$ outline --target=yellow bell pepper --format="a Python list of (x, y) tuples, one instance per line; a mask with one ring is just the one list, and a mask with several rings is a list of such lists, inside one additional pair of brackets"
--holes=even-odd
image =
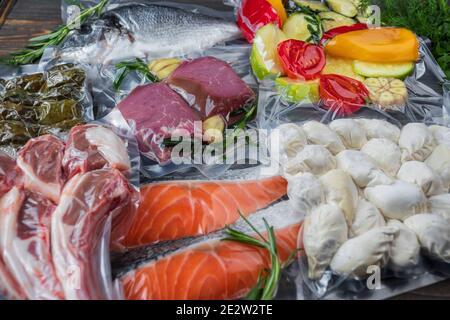
[(283, 23), (287, 20), (287, 14), (282, 0), (267, 0), (272, 6), (278, 14), (281, 19)]
[(338, 35), (328, 42), (325, 49), (327, 54), (337, 57), (355, 60), (360, 60), (370, 62), (388, 63), (407, 62), (417, 61), (419, 57), (419, 43), (414, 33), (409, 30), (401, 28), (377, 28), (364, 30), (354, 31)]

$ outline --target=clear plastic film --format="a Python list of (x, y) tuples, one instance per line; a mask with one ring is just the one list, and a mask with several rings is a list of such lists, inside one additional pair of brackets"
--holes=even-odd
[(75, 125), (94, 120), (92, 100), (88, 90), (85, 72), (78, 65), (63, 63), (51, 64), (44, 60), (38, 65), (29, 65), (16, 68), (3, 67), (0, 71), (0, 149), (14, 156), (17, 150), (31, 138), (46, 134), (53, 134), (62, 136)]
[[(444, 208), (448, 210), (449, 188), (446, 170), (448, 162), (448, 127), (436, 125), (428, 126), (422, 123), (394, 124), (382, 119), (354, 118), (338, 119), (322, 123), (312, 118), (308, 120), (275, 124), (269, 140), (275, 147), (271, 156), (279, 162), (281, 171), (287, 180), (289, 201), (293, 209), (307, 215), (298, 239), (298, 245), (301, 251), (298, 261), (287, 271), (287, 281), (295, 282), (295, 290), (280, 293), (280, 297), (287, 299), (380, 299), (389, 297), (443, 280), (449, 276), (449, 232), (450, 224)], [(276, 137), (281, 137), (277, 144)]]
[[(123, 241), (137, 208), (139, 199), (139, 158), (136, 142), (124, 120), (118, 115), (86, 125), (75, 126), (69, 133), (67, 142), (52, 135), (46, 135), (31, 139), (19, 152), (16, 160), (2, 153), (0, 159), (0, 203), (1, 213), (0, 274), (2, 281), (1, 294), (10, 299), (117, 299), (122, 297), (120, 285), (112, 282), (109, 258), (110, 249), (119, 250), (123, 248)], [(114, 128), (108, 128), (113, 122)]]

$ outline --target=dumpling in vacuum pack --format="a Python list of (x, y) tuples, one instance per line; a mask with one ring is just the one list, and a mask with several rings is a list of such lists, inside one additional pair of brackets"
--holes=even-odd
[(338, 135), (333, 131), (326, 125), (316, 121), (309, 121), (302, 126), (307, 136), (309, 143), (314, 144), (321, 145), (325, 147), (334, 155), (344, 150), (345, 147)]
[(450, 128), (444, 126), (434, 125), (428, 128), (433, 134), (433, 135), (435, 139), (438, 144), (443, 144), (449, 147), (450, 147)]
[(393, 219), (404, 220), (410, 216), (419, 213), (424, 212), (426, 209), (427, 200), (421, 188), (414, 184), (398, 180), (390, 185), (381, 185), (366, 188), (364, 192), (366, 198), (376, 206), (386, 218)]
[(409, 123), (403, 127), (400, 137), (399, 141), (399, 145), (402, 152), (402, 162), (411, 161), (411, 160), (424, 161), (432, 152), (436, 145), (436, 142), (432, 133), (425, 124), (421, 123)]
[(397, 220), (390, 220), (387, 224), (388, 226), (397, 228), (398, 230), (395, 236), (391, 249), (389, 263), (391, 269), (398, 271), (402, 271), (405, 269), (415, 267), (419, 263), (420, 251), (420, 245), (418, 240), (416, 234), (403, 223)]
[(338, 134), (346, 148), (351, 149), (361, 149), (366, 142), (367, 142), (366, 133), (365, 129), (356, 121), (353, 119), (338, 119), (331, 122), (329, 126), (332, 130)]
[(428, 209), (431, 213), (440, 215), (441, 216), (450, 223), (450, 194), (448, 193), (444, 193), (446, 194), (443, 194), (431, 197), (428, 200)]
[(339, 248), (347, 239), (348, 230), (345, 218), (340, 208), (334, 204), (323, 204), (313, 210), (309, 216), (305, 220), (303, 227), (303, 246), (307, 255), (308, 265), (308, 277), (311, 279), (320, 279), (328, 266), (336, 252)]
[(364, 188), (367, 186), (374, 186), (380, 184), (389, 184), (393, 182), (393, 180), (377, 167), (374, 160), (366, 154), (360, 151), (352, 150), (346, 150), (339, 153), (336, 157), (338, 168), (343, 170), (351, 176), (358, 187)]
[(348, 225), (351, 226), (353, 221), (354, 214), (359, 198), (358, 190), (351, 177), (347, 173), (342, 170), (337, 169), (329, 171), (329, 172), (321, 177), (320, 180), (325, 190), (325, 198), (328, 203), (335, 203), (344, 213)]
[(439, 144), (434, 150), (429, 157), (425, 160), (425, 164), (433, 170), (437, 174), (441, 177), (445, 188), (447, 191), (450, 187), (450, 147), (446, 146), (447, 145)]
[(440, 215), (424, 213), (412, 216), (404, 221), (406, 226), (415, 232), (419, 240), (421, 247), (428, 256), (445, 262), (450, 264), (450, 223), (448, 222), (442, 217)]
[(387, 139), (397, 144), (399, 140), (401, 131), (398, 127), (384, 120), (374, 119), (355, 119), (366, 131), (366, 135), (368, 140), (373, 139)]
[(374, 160), (378, 167), (384, 171), (387, 174), (393, 177), (395, 177), (401, 165), (401, 151), (398, 145), (390, 140), (377, 138), (369, 141), (363, 147), (361, 151), (369, 156)]
[(295, 175), (301, 172), (310, 172), (316, 175), (321, 175), (335, 168), (336, 168), (336, 161), (333, 155), (324, 147), (320, 145), (306, 145), (303, 149), (295, 158), (289, 160), (285, 166), (284, 171), (287, 176), (291, 175)]
[(438, 175), (423, 162), (415, 161), (408, 161), (403, 164), (400, 169), (397, 175), (397, 178), (403, 181), (413, 183), (421, 187), (426, 196), (431, 196), (441, 194), (449, 191), (445, 189), (443, 183), (442, 178)]
[(350, 229), (350, 233), (352, 237), (361, 235), (372, 229), (379, 227), (382, 227), (386, 225), (385, 219), (378, 209), (371, 203), (364, 199), (359, 199), (357, 207), (355, 213), (354, 219)]
[[(289, 158), (295, 157), (298, 152), (300, 152), (307, 143), (307, 138), (305, 133), (301, 127), (295, 124), (287, 123), (279, 126), (274, 130), (270, 133), (268, 147), (275, 149), (273, 150), (269, 149), (270, 151), (279, 152), (280, 159), (285, 156)], [(277, 146), (279, 147), (277, 151)]]
[(310, 213), (312, 209), (321, 204), (325, 201), (325, 197), (324, 188), (320, 181), (313, 174), (309, 173), (301, 173), (292, 177), (288, 181), (288, 189), (287, 193), (291, 207), (297, 212), (308, 214)]
[(377, 266), (382, 267), (388, 262), (390, 250), (397, 230), (398, 229), (386, 226), (373, 229), (357, 237), (347, 240), (339, 249), (332, 260), (330, 266), (333, 271), (339, 274), (361, 279), (368, 278), (368, 266)]

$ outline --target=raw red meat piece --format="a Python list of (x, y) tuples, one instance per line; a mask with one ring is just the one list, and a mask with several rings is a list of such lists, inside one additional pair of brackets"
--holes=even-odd
[(13, 273), (17, 281), (26, 295), (28, 299), (36, 300), (63, 299), (64, 297), (61, 286), (57, 278), (51, 255), (50, 240), (50, 229), (51, 215), (55, 207), (52, 201), (46, 199), (39, 194), (27, 192), (16, 187), (8, 193), (8, 202), (15, 204), (13, 205), (8, 205), (9, 210), (0, 212), (0, 220), (2, 227), (2, 235), (0, 239), (0, 244), (4, 251), (4, 259), (7, 266)]
[(55, 203), (58, 203), (61, 192), (65, 182), (62, 165), (62, 161), (65, 146), (63, 142), (55, 137), (50, 135), (46, 135), (30, 140), (20, 151), (17, 160), (17, 164), (24, 174), (24, 185), (27, 190), (41, 194)]
[(201, 120), (199, 114), (193, 109), (175, 92), (166, 83), (155, 83), (141, 86), (132, 91), (130, 95), (121, 102), (118, 107), (124, 117), (135, 131), (139, 146), (140, 151), (148, 156), (150, 159), (164, 163), (170, 161), (170, 149), (163, 147), (162, 143), (165, 138), (169, 138), (174, 134), (182, 136), (194, 136), (194, 122)]
[(17, 188), (13, 188), (0, 199), (0, 248), (0, 295), (10, 299), (25, 299), (26, 297), (19, 284), (6, 264), (4, 254), (8, 248), (5, 248), (2, 242), (5, 236), (8, 232), (7, 227), (2, 221), (4, 216), (12, 215), (19, 210), (23, 199), (21, 193), (18, 194)]
[(52, 216), (52, 250), (55, 267), (63, 288), (65, 299), (113, 299), (112, 281), (109, 271), (110, 267), (109, 263), (108, 228), (109, 223), (112, 219), (111, 236), (112, 242), (118, 242), (123, 239), (136, 210), (137, 193), (118, 170), (112, 169), (103, 169), (76, 175), (65, 186), (59, 203)]
[(102, 126), (88, 124), (90, 125), (82, 125), (74, 127), (70, 132), (65, 151), (63, 162), (64, 171), (68, 179), (79, 173), (84, 173), (90, 171), (108, 167), (117, 169), (124, 172), (129, 171), (131, 166), (125, 143), (111, 130)]
[(222, 115), (226, 120), (231, 112), (241, 108), (255, 100), (255, 94), (251, 89), (235, 72), (227, 62), (211, 57), (204, 57), (193, 60), (184, 62), (172, 73), (167, 82), (183, 96), (188, 97), (188, 101), (200, 112), (203, 120), (215, 115)]
[(7, 155), (7, 154), (0, 152), (0, 197), (6, 193), (16, 184), (20, 184), (21, 175), (21, 171), (16, 166), (16, 161)]

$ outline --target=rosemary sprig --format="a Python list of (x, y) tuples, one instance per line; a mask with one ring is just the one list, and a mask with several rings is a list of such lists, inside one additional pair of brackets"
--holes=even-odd
[(265, 271), (266, 274), (260, 273), (258, 279), (256, 286), (249, 293), (246, 298), (252, 300), (271, 300), (275, 295), (279, 281), (281, 277), (281, 262), (278, 253), (274, 228), (268, 224), (264, 218), (263, 220), (267, 233), (267, 240), (240, 211), (238, 211), (243, 220), (247, 223), (260, 239), (253, 237), (229, 227), (225, 231), (227, 236), (223, 241), (233, 241), (259, 247), (267, 250), (270, 255), (271, 265), (270, 269)]
[(311, 35), (306, 41), (316, 44), (319, 44), (323, 34), (323, 30), (322, 23), (321, 19), (317, 13), (311, 9), (305, 6), (302, 6), (292, 1), (289, 1), (287, 11), (289, 15), (297, 13), (301, 13), (306, 15), (305, 19), (308, 23), (307, 28)]
[(145, 77), (147, 81), (154, 83), (159, 81), (158, 77), (151, 73), (147, 65), (142, 59), (136, 58), (137, 59), (127, 61), (123, 61), (115, 65), (117, 72), (113, 84), (115, 91), (119, 89), (122, 83), (128, 74), (135, 71), (141, 74)]
[(253, 119), (253, 118), (256, 114), (257, 108), (257, 104), (255, 103), (251, 105), (251, 107), (246, 110), (244, 115), (239, 121), (234, 124), (231, 128), (235, 129), (235, 131), (239, 129), (243, 130), (247, 125), (248, 122)]
[(46, 47), (59, 45), (67, 36), (74, 27), (83, 24), (89, 18), (95, 15), (99, 16), (103, 11), (109, 0), (101, 0), (98, 4), (90, 8), (84, 9), (77, 18), (65, 25), (60, 26), (54, 31), (48, 34), (35, 37), (30, 39), (29, 42), (25, 48), (11, 54), (1, 59), (3, 63), (14, 65), (21, 65), (33, 63), (42, 57)]

